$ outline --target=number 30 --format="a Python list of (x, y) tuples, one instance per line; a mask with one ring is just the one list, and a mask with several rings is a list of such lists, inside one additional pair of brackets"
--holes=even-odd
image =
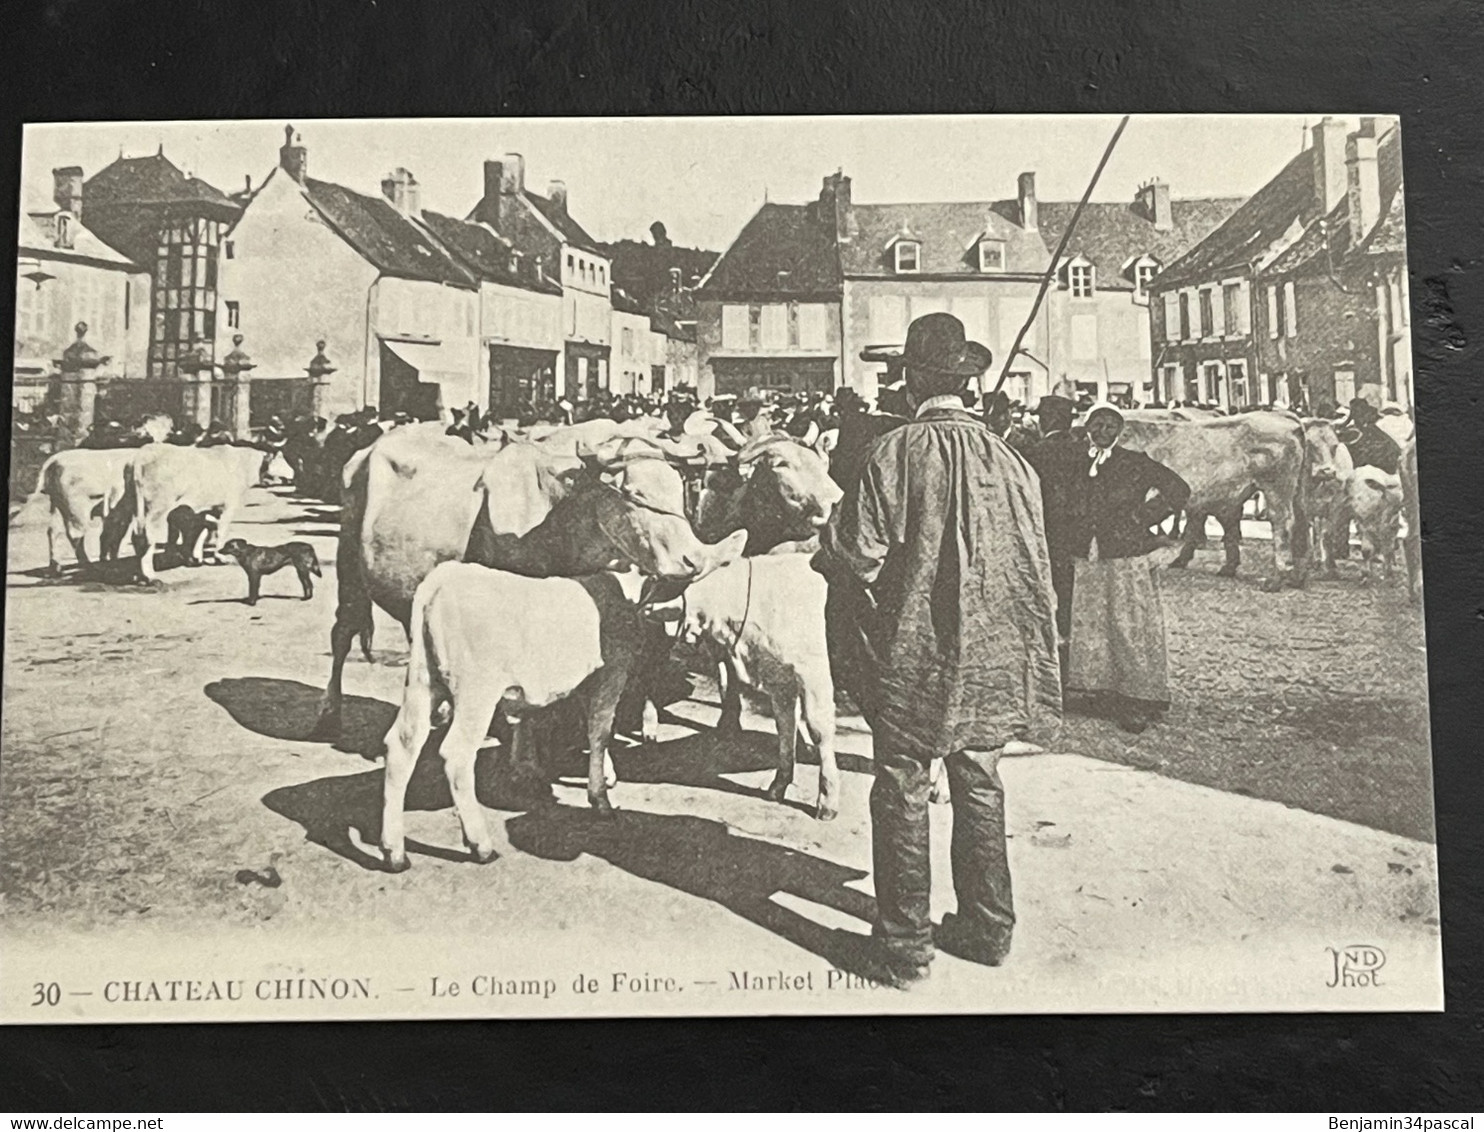
[(59, 1004), (61, 994), (59, 985), (55, 982), (44, 984), (40, 983), (34, 984), (33, 990), (35, 997), (31, 1003), (33, 1007), (42, 1005), (55, 1006)]

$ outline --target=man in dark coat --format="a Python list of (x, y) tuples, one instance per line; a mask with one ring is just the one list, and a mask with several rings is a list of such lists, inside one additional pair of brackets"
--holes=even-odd
[(1398, 474), (1402, 448), (1393, 437), (1379, 427), (1380, 412), (1368, 401), (1358, 397), (1350, 401), (1348, 418), (1337, 429), (1337, 433), (1348, 449), (1355, 467), (1370, 465), (1392, 475)]
[(1026, 462), (965, 409), (959, 393), (991, 362), (988, 349), (966, 340), (960, 320), (942, 313), (921, 317), (909, 327), (904, 358), (914, 418), (874, 442), (856, 487), (844, 497), (823, 536), (819, 567), (835, 590), (854, 592), (863, 664), (859, 677), (861, 707), (873, 733), (874, 785), (871, 796), (874, 878), (878, 912), (867, 966), (873, 977), (901, 987), (926, 976), (935, 941), (930, 916), (929, 818), (930, 763), (943, 758), (949, 779), (953, 814), (952, 864), (958, 913), (945, 917), (936, 942), (950, 953), (997, 966), (1008, 952), (1014, 921), (998, 759), (1005, 750), (1050, 739), (1060, 724), (1061, 692), (1055, 645), (1054, 602), (1037, 479)]
[(1022, 451), (1040, 478), (1051, 577), (1056, 597), (1056, 618), (1062, 674), (1065, 679), (1070, 631), (1079, 509), (1085, 504), (1086, 494), (1082, 489), (1088, 458), (1085, 443), (1071, 435), (1076, 404), (1073, 399), (1054, 391), (1041, 399), (1036, 410), (1041, 436)]

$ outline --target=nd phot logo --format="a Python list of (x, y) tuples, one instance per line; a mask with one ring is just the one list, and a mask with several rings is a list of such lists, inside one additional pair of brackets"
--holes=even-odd
[(1386, 963), (1386, 956), (1382, 949), (1373, 945), (1352, 945), (1342, 948), (1325, 948), (1332, 958), (1333, 970), (1331, 979), (1326, 985), (1331, 988), (1375, 987), (1380, 985), (1379, 973)]

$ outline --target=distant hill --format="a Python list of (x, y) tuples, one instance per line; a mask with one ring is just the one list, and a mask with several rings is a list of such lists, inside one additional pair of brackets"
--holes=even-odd
[(645, 308), (653, 311), (657, 300), (667, 295), (671, 287), (671, 268), (680, 268), (682, 288), (693, 288), (717, 260), (719, 252), (676, 246), (665, 241), (663, 226), (655, 225), (662, 243), (650, 243), (626, 239), (601, 246), (611, 260), (613, 282), (631, 295)]

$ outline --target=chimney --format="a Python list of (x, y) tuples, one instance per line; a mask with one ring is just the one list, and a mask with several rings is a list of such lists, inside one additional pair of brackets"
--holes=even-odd
[(821, 221), (832, 227), (837, 241), (848, 244), (855, 234), (856, 224), (852, 208), (852, 194), (851, 179), (843, 174), (842, 169), (824, 178), (819, 199)]
[(1380, 219), (1380, 194), (1376, 138), (1363, 132), (1348, 138), (1346, 148), (1347, 186), (1347, 204), (1350, 244), (1352, 248), (1364, 240)]
[(1151, 221), (1156, 231), (1170, 231), (1173, 227), (1173, 218), (1169, 186), (1159, 178), (1154, 178), (1140, 187), (1136, 199), (1147, 219)]
[(1367, 138), (1374, 138), (1378, 137), (1378, 120), (1374, 117), (1362, 117), (1360, 120), (1359, 136)]
[(499, 184), (499, 191), (502, 195), (515, 196), (525, 192), (524, 171), (524, 161), (522, 155), (510, 153), (503, 156), (501, 164), (501, 174)]
[(405, 167), (399, 167), (381, 181), (381, 189), (383, 194), (399, 213), (405, 216), (416, 216), (420, 213), (419, 204), (420, 190), (415, 178)]
[(245, 178), (244, 195), (250, 197), (252, 193), (252, 178), (250, 174), (246, 174)]
[(60, 210), (71, 213), (79, 222), (81, 218), (83, 184), (83, 170), (79, 165), (53, 169), (54, 185), (54, 201)]
[(555, 206), (565, 215), (568, 209), (568, 197), (567, 188), (564, 182), (560, 180), (550, 180), (548, 188), (548, 197)]
[(280, 166), (294, 180), (302, 185), (307, 177), (307, 149), (303, 146), (301, 136), (296, 133), (291, 125), (286, 125), (284, 130), (285, 134), (285, 143), (280, 149)]
[(1344, 163), (1346, 126), (1340, 121), (1327, 116), (1312, 128), (1314, 204), (1324, 216), (1334, 210), (1347, 193), (1347, 179)]
[(1035, 189), (1035, 172), (1022, 172), (1018, 178), (1018, 201), (1021, 226), (1028, 231), (1038, 231), (1038, 205)]

